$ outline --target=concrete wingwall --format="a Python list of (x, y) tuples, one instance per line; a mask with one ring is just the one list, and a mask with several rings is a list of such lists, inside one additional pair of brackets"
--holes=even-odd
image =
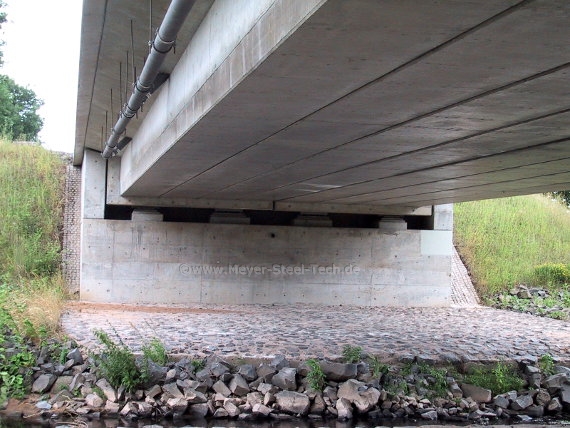
[(291, 303), (346, 304), (365, 306), (447, 306), (450, 302), (450, 286), (452, 243), (451, 230), (405, 230), (389, 233), (380, 230), (283, 226), (265, 226), (84, 219), (82, 229), (81, 299), (88, 301), (134, 303), (240, 303), (287, 304)]

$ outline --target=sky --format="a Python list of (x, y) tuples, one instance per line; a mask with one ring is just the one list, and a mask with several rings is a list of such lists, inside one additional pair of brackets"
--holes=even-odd
[(33, 90), (44, 103), (39, 112), (44, 121), (44, 126), (39, 136), (43, 146), (51, 150), (67, 152), (73, 152), (75, 133), (75, 117), (76, 107), (82, 0), (3, 0), (6, 5), (3, 9), (7, 14), (7, 22), (2, 25), (2, 34), (0, 38), (6, 44), (1, 48), (4, 54), (4, 65), (0, 70), (0, 74), (8, 75), (18, 84)]

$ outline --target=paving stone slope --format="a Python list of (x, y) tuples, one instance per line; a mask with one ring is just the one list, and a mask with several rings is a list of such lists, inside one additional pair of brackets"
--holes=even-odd
[(139, 349), (144, 338), (158, 337), (163, 341), (170, 352), (200, 356), (212, 352), (225, 356), (263, 358), (281, 354), (294, 359), (339, 357), (344, 344), (360, 346), (367, 352), (389, 361), (420, 355), (428, 361), (494, 361), (502, 359), (513, 359), (527, 354), (538, 356), (548, 353), (564, 361), (570, 361), (570, 322), (484, 307), (418, 308), (374, 308), (339, 306), (334, 307), (298, 304), (293, 306), (253, 305), (232, 305), (169, 307), (141, 307), (122, 305), (84, 305), (76, 303), (70, 305), (61, 318), (63, 332), (87, 347), (96, 345), (93, 329), (102, 329), (113, 335), (115, 331), (124, 342), (135, 350)]
[(453, 248), (452, 263), (451, 282), (452, 288), (451, 299), (453, 306), (477, 306), (480, 304), (480, 300), (476, 292), (476, 291), (466, 267), (463, 263), (455, 247)]

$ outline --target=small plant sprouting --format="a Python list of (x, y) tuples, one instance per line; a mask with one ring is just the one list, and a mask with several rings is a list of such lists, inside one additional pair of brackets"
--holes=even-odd
[(305, 362), (310, 369), (306, 377), (308, 384), (311, 389), (318, 391), (322, 391), (325, 385), (326, 377), (319, 363), (316, 359), (310, 359)]
[(521, 389), (525, 383), (521, 376), (515, 368), (511, 367), (504, 363), (500, 362), (491, 368), (481, 368), (475, 369), (472, 373), (465, 376), (464, 380), (468, 383), (485, 388), (490, 389), (494, 395), (504, 393), (513, 390), (517, 391)]
[(344, 363), (359, 363), (362, 359), (362, 348), (358, 346), (352, 346), (347, 344), (343, 348), (342, 354), (343, 358)]
[(101, 353), (93, 355), (94, 359), (98, 364), (101, 373), (113, 387), (117, 388), (122, 386), (129, 392), (135, 390), (145, 380), (139, 368), (137, 367), (135, 357), (131, 350), (125, 345), (121, 343), (117, 344), (103, 330), (96, 330), (94, 333), (97, 338), (103, 345), (104, 349)]
[(103, 391), (100, 387), (96, 386), (95, 385), (92, 389), (95, 394), (101, 398), (101, 399), (106, 400), (107, 398)]
[(163, 343), (157, 338), (153, 338), (147, 343), (143, 345), (142, 350), (143, 356), (146, 361), (151, 361), (159, 365), (164, 366), (168, 361), (168, 355), (165, 347)]
[(379, 378), (381, 375), (385, 375), (388, 374), (389, 370), (389, 366), (386, 364), (382, 363), (378, 357), (374, 355), (372, 355), (369, 359), (370, 361), (369, 366), (370, 364), (370, 369), (372, 374), (375, 378)]
[(191, 365), (193, 369), (194, 373), (199, 371), (203, 369), (205, 367), (206, 363), (206, 361), (202, 359), (194, 359), (191, 361)]
[(448, 370), (445, 368), (437, 368), (432, 366), (421, 364), (420, 369), (421, 373), (423, 373), (428, 376), (428, 381), (436, 397), (440, 397), (442, 398), (446, 396), (448, 391), (447, 376)]
[(538, 363), (539, 367), (543, 374), (547, 375), (547, 376), (555, 374), (555, 365), (553, 357), (550, 354), (546, 353), (548, 354), (543, 354), (539, 359)]

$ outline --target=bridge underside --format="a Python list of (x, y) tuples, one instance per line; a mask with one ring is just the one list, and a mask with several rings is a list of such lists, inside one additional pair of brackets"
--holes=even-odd
[[(451, 217), (449, 207), (431, 207), (461, 201), (567, 189), (570, 185), (570, 3), (565, 0), (491, 0), (448, 2), (433, 0), (269, 0), (243, 1), (197, 0), (179, 35), (176, 54), (170, 54), (161, 71), (170, 76), (127, 128), (126, 136), (133, 139), (120, 156), (107, 161), (97, 158), (133, 79), (132, 64), (139, 70), (148, 51), (149, 18), (157, 28), (169, 1), (155, 0), (152, 13), (137, 0), (85, 0), (75, 162), (84, 165), (84, 217), (82, 277), (84, 295), (93, 300), (129, 300), (126, 296), (158, 294), (165, 281), (176, 284), (174, 295), (188, 283), (183, 299), (209, 302), (235, 298), (228, 277), (201, 273), (200, 280), (175, 270), (184, 258), (228, 266), (244, 262), (259, 266), (311, 264), (332, 265), (337, 256), (346, 265), (361, 263), (364, 274), (341, 278), (313, 276), (304, 280), (303, 293), (295, 287), (300, 277), (272, 274), (241, 279), (243, 301), (288, 302), (306, 299), (336, 304), (305, 284), (338, 284), (336, 296), (359, 295), (358, 304), (386, 304), (377, 296), (423, 295), (416, 304), (445, 304), (448, 295)], [(334, 232), (275, 231), (259, 233), (250, 246), (221, 225), (190, 226), (182, 231), (167, 225), (142, 227), (140, 221), (120, 223), (142, 207), (158, 209), (160, 218), (215, 223), (250, 222), (275, 226), (381, 226), (375, 232), (333, 228)], [(356, 249), (349, 256), (341, 249), (369, 247), (366, 261)], [(224, 256), (217, 253), (214, 235), (223, 240)], [(358, 219), (338, 218), (334, 213), (372, 216)], [(292, 213), (267, 220), (260, 212)], [(411, 300), (387, 298), (386, 302), (408, 304)], [(315, 246), (294, 243), (310, 239)], [(177, 218), (174, 209), (187, 209)], [(419, 283), (427, 288), (411, 291)], [(419, 272), (441, 272), (422, 276)]]

